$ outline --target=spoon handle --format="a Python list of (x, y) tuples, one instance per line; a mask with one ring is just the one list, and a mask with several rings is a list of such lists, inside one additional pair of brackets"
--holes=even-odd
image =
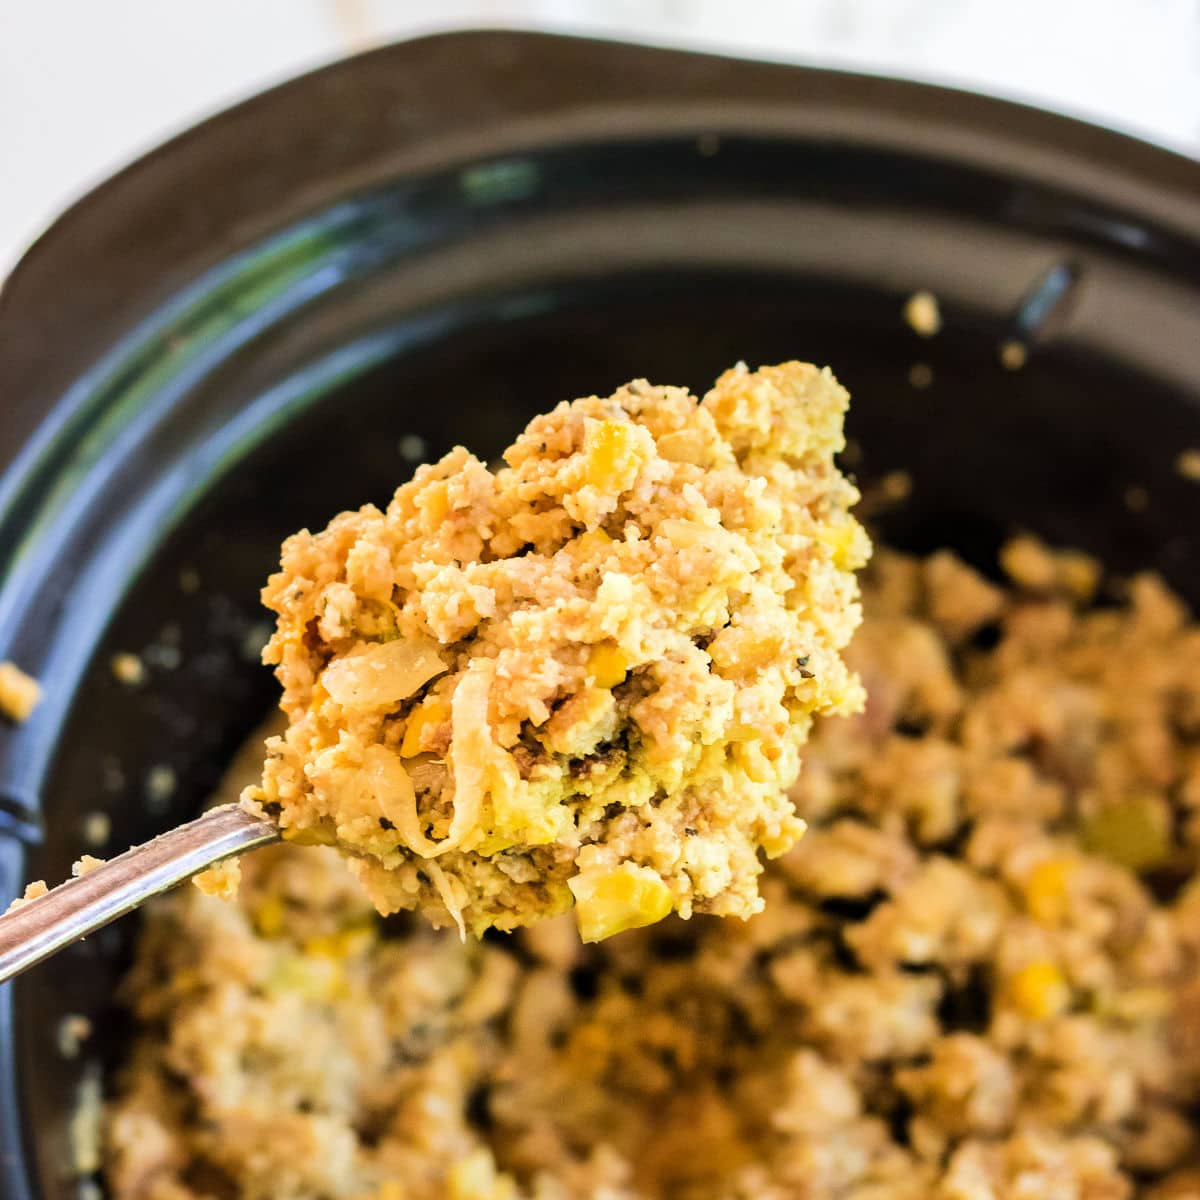
[(170, 830), (0, 916), (0, 982), (10, 978), (128, 912), (145, 901), (230, 856), (278, 840), (280, 831), (274, 824), (246, 812), (233, 803), (211, 809), (196, 820)]

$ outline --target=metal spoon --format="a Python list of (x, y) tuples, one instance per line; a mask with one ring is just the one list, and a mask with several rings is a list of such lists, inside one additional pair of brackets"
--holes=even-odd
[(280, 839), (280, 831), (274, 823), (251, 815), (233, 803), (211, 809), (196, 820), (173, 829), (66, 882), (0, 916), (0, 981), (7, 980), (128, 912), (150, 898), (233, 855)]

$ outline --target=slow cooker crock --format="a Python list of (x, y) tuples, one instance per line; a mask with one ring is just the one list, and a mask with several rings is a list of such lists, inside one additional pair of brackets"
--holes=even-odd
[[(62, 878), (80, 851), (113, 852), (196, 810), (238, 742), (272, 702), (273, 682), (255, 658), (265, 627), (255, 598), (285, 533), (367, 500), (383, 501), (418, 459), (462, 442), (491, 453), (536, 409), (639, 376), (702, 388), (727, 364), (799, 357), (832, 364), (855, 397), (851, 426), (864, 479), (901, 467), (913, 476), (911, 500), (881, 519), (888, 539), (919, 550), (948, 543), (987, 568), (999, 539), (1016, 527), (1095, 552), (1117, 570), (1156, 567), (1195, 604), (1200, 598), (1200, 489), (1174, 472), (1177, 453), (1200, 442), (1200, 165), (1126, 138), (1019, 106), (910, 83), (528, 33), (451, 33), (389, 47), (300, 78), (221, 115), (137, 162), (66, 213), (32, 249), (0, 292), (0, 658), (13, 658), (42, 678), (47, 698), (27, 726), (0, 729), (0, 890), (11, 896), (28, 877)], [(114, 992), (137, 924), (130, 918), (0, 990), (0, 1179), (13, 1200), (76, 1195), (68, 1123), (80, 1086), (119, 1058), (124, 1031)], [(940, 297), (945, 330), (924, 342), (900, 320), (904, 297), (921, 287)], [(86, 1014), (97, 1032), (77, 1058), (59, 1053), (57, 1027), (66, 1013)], [(120, 684), (108, 666), (119, 651), (139, 652), (149, 669), (142, 687)], [(1006, 371), (997, 350), (1008, 339), (1029, 346), (1027, 366)], [(112, 821), (104, 846), (85, 845), (84, 824), (98, 810)], [(933, 370), (929, 388), (907, 382), (914, 362)]]

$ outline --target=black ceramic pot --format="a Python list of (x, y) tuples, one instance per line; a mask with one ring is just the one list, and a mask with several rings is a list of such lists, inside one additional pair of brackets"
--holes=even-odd
[[(913, 498), (884, 522), (890, 539), (920, 550), (948, 543), (982, 565), (1016, 526), (1099, 553), (1114, 568), (1157, 567), (1195, 603), (1200, 600), (1200, 488), (1174, 473), (1177, 452), (1200, 443), (1200, 165), (1110, 133), (1014, 105), (907, 83), (532, 34), (464, 33), (391, 46), (287, 84), (198, 127), (117, 176), (67, 213), (30, 251), (0, 292), (0, 658), (14, 658), (42, 678), (47, 699), (26, 727), (0, 729), (0, 894), (13, 895), (26, 877), (62, 878), (81, 850), (115, 851), (196, 810), (241, 738), (272, 702), (273, 681), (253, 659), (263, 620), (256, 595), (286, 533), (368, 499), (383, 503), (419, 455), (438, 455), (456, 441), (492, 453), (537, 409), (639, 376), (703, 389), (725, 365), (799, 357), (831, 364), (856, 397), (850, 423), (865, 477), (902, 467), (913, 474)], [(0, 991), (0, 1185), (11, 1199), (73, 1196), (65, 1127), (81, 1075), (121, 1053), (122, 1026), (112, 998), (137, 922), (128, 919)], [(903, 298), (920, 287), (940, 296), (946, 328), (923, 342), (900, 319)], [(79, 1058), (61, 1058), (55, 1032), (64, 1013), (87, 1014), (99, 1032)], [(150, 675), (140, 688), (118, 683), (108, 664), (122, 650), (143, 653)], [(112, 817), (108, 847), (85, 846), (82, 825), (95, 810)], [(1024, 370), (1005, 370), (996, 348), (1013, 337), (1030, 345)], [(915, 390), (907, 379), (913, 362), (933, 368), (933, 386)]]

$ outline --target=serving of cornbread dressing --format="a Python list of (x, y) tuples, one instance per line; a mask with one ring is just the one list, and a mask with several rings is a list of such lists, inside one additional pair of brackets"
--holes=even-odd
[(748, 916), (759, 911), (761, 859), (788, 851), (804, 829), (787, 797), (814, 714), (849, 713), (861, 707), (862, 689), (840, 656), (861, 616), (853, 571), (868, 559), (869, 540), (849, 511), (858, 493), (836, 467), (848, 397), (827, 369), (794, 362), (758, 370), (734, 367), (699, 401), (685, 390), (634, 381), (608, 398), (582, 398), (534, 419), (492, 470), (461, 447), (415, 473), (383, 511), (370, 505), (289, 539), (263, 597), (278, 619), (264, 658), (276, 666), (288, 728), (270, 741), (262, 781), (245, 792), (242, 803), (279, 821), (287, 840), (337, 846), (381, 914), (419, 908), (435, 925), (510, 930), (573, 908), (583, 940), (595, 941), (677, 912)]

